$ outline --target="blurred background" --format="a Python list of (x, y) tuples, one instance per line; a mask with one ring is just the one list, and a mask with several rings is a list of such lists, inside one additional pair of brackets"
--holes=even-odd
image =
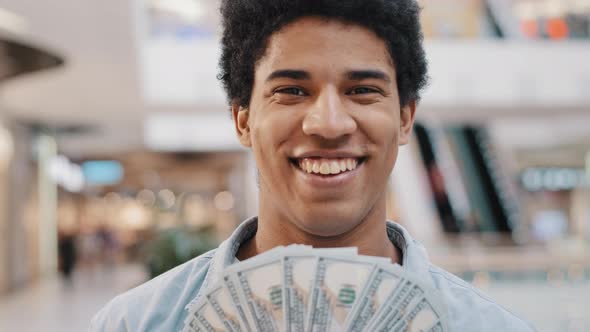
[[(217, 70), (219, 23), (216, 0), (62, 0), (58, 1), (0, 0), (0, 331), (85, 331), (91, 316), (111, 298), (219, 244), (242, 220), (257, 213), (255, 166), (252, 156), (237, 143), (222, 89), (215, 77)], [(500, 303), (531, 322), (541, 331), (590, 331), (590, 84), (590, 0), (421, 0), (431, 81), (420, 106), (413, 144), (403, 147), (389, 185), (388, 216), (407, 227), (428, 249), (432, 261), (478, 287)]]

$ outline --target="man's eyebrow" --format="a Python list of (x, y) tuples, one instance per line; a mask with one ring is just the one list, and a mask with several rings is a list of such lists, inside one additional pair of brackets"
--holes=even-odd
[(273, 72), (268, 76), (266, 80), (267, 82), (280, 78), (286, 78), (296, 80), (307, 80), (311, 79), (311, 75), (307, 72), (303, 70), (285, 69), (283, 70), (277, 70)]
[(348, 80), (359, 81), (366, 79), (374, 79), (381, 80), (387, 82), (391, 82), (391, 78), (384, 72), (380, 70), (351, 70), (346, 73), (345, 76)]

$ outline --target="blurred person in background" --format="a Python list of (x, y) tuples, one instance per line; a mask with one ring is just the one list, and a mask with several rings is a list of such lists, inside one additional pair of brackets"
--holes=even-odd
[(259, 216), (247, 220), (217, 249), (200, 256), (114, 299), (91, 322), (91, 331), (180, 331), (187, 316), (186, 306), (203, 295), (227, 266), (265, 252), (277, 246), (297, 243), (321, 247), (358, 247), (359, 254), (387, 257), (440, 291), (441, 300), (446, 303), (451, 331), (532, 331), (529, 325), (463, 281), (429, 262), (425, 249), (400, 225), (386, 220), (386, 185), (395, 163), (399, 146), (407, 144), (411, 135), (417, 103), (427, 80), (427, 69), (419, 21), (419, 6), (411, 0), (224, 0), (221, 7), (224, 28), (220, 77), (228, 95), (239, 141), (253, 152), (259, 173)]
[(62, 275), (65, 282), (68, 286), (72, 285), (73, 281), (73, 273), (77, 260), (77, 238), (74, 232), (61, 230), (58, 233), (58, 246), (59, 270)]

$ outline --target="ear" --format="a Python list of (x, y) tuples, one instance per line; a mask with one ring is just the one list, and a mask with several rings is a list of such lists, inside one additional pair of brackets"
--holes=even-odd
[(249, 110), (240, 106), (234, 102), (232, 105), (232, 117), (234, 122), (236, 133), (241, 144), (246, 147), (251, 147), (251, 142), (249, 122)]
[(414, 122), (415, 118), (416, 105), (416, 101), (413, 100), (407, 103), (407, 105), (402, 107), (400, 117), (400, 128), (399, 145), (405, 145), (409, 142), (412, 132)]

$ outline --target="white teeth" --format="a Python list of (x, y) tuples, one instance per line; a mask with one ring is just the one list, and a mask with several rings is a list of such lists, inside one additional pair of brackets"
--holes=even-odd
[(350, 171), (356, 169), (358, 163), (356, 159), (352, 158), (324, 159), (313, 159), (303, 158), (305, 159), (300, 159), (298, 163), (300, 168), (304, 171), (308, 173), (312, 173), (325, 175), (332, 174), (338, 174), (343, 172)]
[(341, 173), (342, 172), (348, 171), (347, 170), (346, 162), (345, 160), (341, 160), (339, 163)]
[(341, 170), (340, 171), (340, 166), (339, 161), (332, 161), (331, 160), (330, 165), (331, 174), (339, 174)]
[(320, 163), (316, 161), (313, 162), (312, 171), (314, 173), (319, 173), (320, 171)]

